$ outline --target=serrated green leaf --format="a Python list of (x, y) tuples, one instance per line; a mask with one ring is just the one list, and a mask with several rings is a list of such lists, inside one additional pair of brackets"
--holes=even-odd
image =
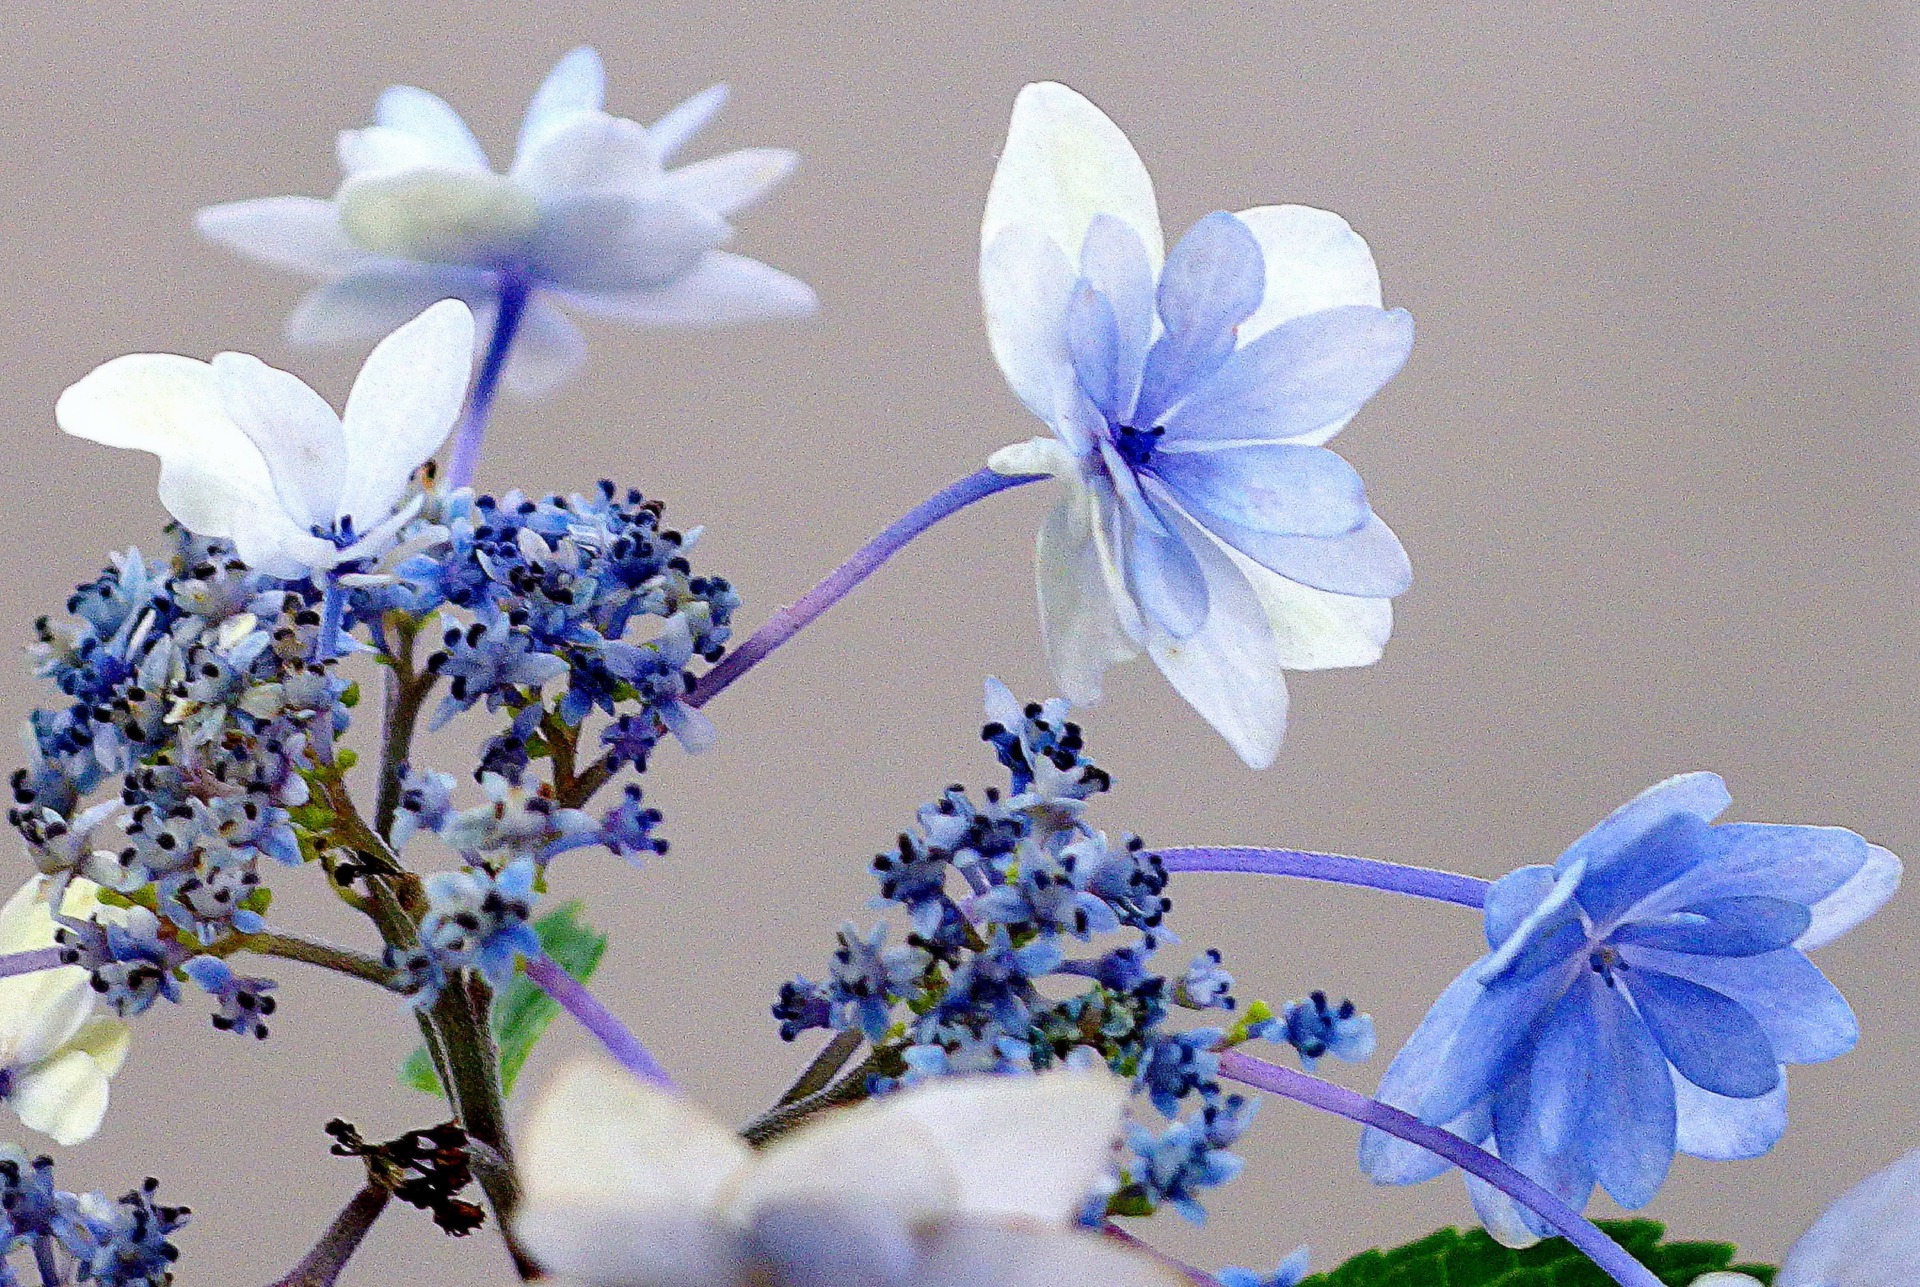
[[(533, 1047), (559, 1012), (559, 1004), (523, 975), (517, 975), (495, 1000), (489, 1022), (500, 1053), (501, 1076), (504, 1093), (510, 1093)], [(576, 899), (534, 922), (534, 928), (548, 957), (581, 983), (589, 983), (600, 962), (609, 939), (578, 919), (584, 905)], [(403, 1063), (399, 1075), (403, 1084), (427, 1094), (443, 1094), (428, 1051), (421, 1045)]]
[[(1444, 1229), (1398, 1248), (1366, 1251), (1330, 1271), (1308, 1277), (1299, 1287), (1612, 1287), (1612, 1280), (1563, 1239), (1550, 1239), (1522, 1251), (1507, 1249), (1481, 1230)], [(1731, 1267), (1770, 1285), (1776, 1272), (1768, 1266), (1731, 1265), (1735, 1248), (1723, 1242), (1664, 1242), (1665, 1226), (1650, 1220), (1600, 1221), (1598, 1225), (1651, 1270), (1668, 1287), (1686, 1287), (1702, 1274)]]

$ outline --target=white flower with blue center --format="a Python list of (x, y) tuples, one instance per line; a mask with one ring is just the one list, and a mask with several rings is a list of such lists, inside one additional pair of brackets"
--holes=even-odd
[[(94, 1014), (95, 995), (88, 971), (74, 965), (0, 979), (0, 1095), (28, 1128), (46, 1134), (64, 1146), (78, 1143), (95, 1135), (108, 1107), (110, 1079), (124, 1063), (130, 1044), (129, 1028), (118, 1018)], [(54, 948), (58, 926), (52, 913), (50, 877), (36, 874), (0, 908), (0, 956)], [(98, 886), (80, 878), (63, 883), (61, 914), (72, 920), (99, 919)]]
[(286, 334), (297, 344), (363, 340), (385, 334), (438, 299), (457, 297), (472, 305), (483, 326), (517, 339), (503, 371), (505, 386), (528, 396), (551, 390), (585, 360), (585, 338), (560, 307), (636, 323), (697, 326), (810, 315), (817, 303), (807, 285), (758, 261), (719, 249), (732, 235), (731, 216), (759, 201), (794, 169), (797, 155), (784, 149), (748, 148), (670, 170), (666, 164), (723, 106), (727, 88), (715, 85), (646, 126), (604, 112), (604, 70), (596, 51), (583, 46), (562, 58), (529, 103), (510, 168), (496, 173), (472, 131), (444, 100), (418, 88), (395, 86), (380, 96), (373, 127), (342, 132), (337, 150), (344, 178), (333, 199), (287, 196), (212, 205), (196, 217), (202, 234), (243, 255), (320, 280), (289, 317)]
[(1379, 277), (1367, 245), (1339, 216), (1295, 205), (1206, 216), (1166, 254), (1150, 177), (1122, 131), (1086, 99), (1059, 84), (1034, 84), (1019, 94), (982, 223), (981, 287), (991, 348), (1013, 391), (1053, 434), (997, 452), (988, 463), (1001, 474), (1054, 474), (1066, 489), (1039, 536), (1036, 564), (1045, 645), (1062, 694), (1076, 705), (1097, 700), (1106, 668), (1146, 651), (1182, 694), (1256, 768), (1272, 763), (1283, 736), (1288, 701), (1282, 671), (1371, 664), (1391, 632), (1390, 599), (1407, 588), (1411, 569), (1396, 536), (1372, 511), (1356, 471), (1324, 446), (1403, 365), (1413, 340), (1409, 315), (1383, 309)]
[[(1572, 845), (1553, 865), (1523, 867), (1493, 884), (1484, 909), (1489, 953), (1446, 989), (1388, 1070), (1377, 1098), (1478, 1144), (1490, 1140), (1500, 1156), (1579, 1210), (1597, 1185), (1629, 1210), (1645, 1205), (1661, 1187), (1676, 1151), (1716, 1161), (1757, 1156), (1769, 1150), (1786, 1128), (1786, 1065), (1831, 1060), (1855, 1046), (1858, 1026), (1848, 1003), (1805, 954), (1847, 933), (1883, 905), (1900, 883), (1901, 864), (1893, 854), (1842, 828), (1713, 823), (1731, 801), (1720, 777), (1694, 772), (1651, 787)], [(1371, 1128), (1361, 1140), (1361, 1166), (1378, 1183), (1412, 1184), (1442, 1173), (1449, 1164), (1416, 1146)], [(1491, 1234), (1515, 1246), (1552, 1233), (1540, 1216), (1469, 1176), (1474, 1204)]]
[(56, 420), (63, 431), (104, 445), (150, 452), (160, 459), (159, 498), (184, 528), (202, 537), (230, 539), (247, 565), (270, 575), (294, 578), (364, 563), (387, 551), (397, 532), (419, 512), (423, 496), (404, 502), (414, 471), (438, 450), (460, 413), (472, 364), (473, 318), (465, 303), (446, 299), (400, 328), (374, 348), (353, 387), (343, 416), (300, 379), (241, 353), (220, 353), (210, 363), (168, 354), (132, 354), (108, 361), (63, 393), (56, 405)]
[(581, 1063), (567, 1070), (536, 1105), (518, 1146), (525, 1195), (514, 1221), (523, 1245), (555, 1280), (592, 1287), (840, 1287), (850, 1283), (884, 1283), (907, 1287), (1177, 1287), (1184, 1280), (1146, 1258), (1074, 1228), (1078, 1215), (1107, 1172), (1129, 1085), (1109, 1074), (1060, 1071), (1017, 1077), (967, 1077), (927, 1082), (854, 1108), (821, 1116), (757, 1152), (721, 1122), (663, 1090), (609, 1067)]

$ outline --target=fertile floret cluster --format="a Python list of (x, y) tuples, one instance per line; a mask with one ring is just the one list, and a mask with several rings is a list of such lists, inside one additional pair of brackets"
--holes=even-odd
[[(1290, 1007), (1281, 1015), (1256, 1002), (1232, 1031), (1213, 1027), (1174, 1031), (1168, 1024), (1172, 1009), (1236, 1011), (1233, 982), (1217, 949), (1202, 953), (1174, 980), (1152, 971), (1155, 953), (1178, 940), (1167, 928), (1169, 875), (1160, 859), (1135, 836), (1112, 840), (1083, 819), (1088, 800), (1110, 787), (1110, 777), (1087, 757), (1082, 732), (1062, 700), (1020, 706), (1004, 686), (990, 680), (983, 736), (1011, 777), (1007, 792), (989, 788), (978, 803), (957, 784), (919, 810), (918, 827), (872, 861), (882, 901), (902, 908), (912, 927), (903, 942), (888, 944), (888, 927), (843, 926), (824, 980), (795, 979), (783, 986), (773, 1012), (788, 1040), (813, 1027), (859, 1033), (875, 1046), (870, 1087), (876, 1094), (932, 1077), (966, 1073), (1021, 1073), (1054, 1066), (1100, 1063), (1135, 1080), (1136, 1091), (1164, 1121), (1158, 1130), (1137, 1124), (1128, 1136), (1132, 1155), (1096, 1213), (1146, 1214), (1166, 1203), (1196, 1221), (1205, 1216), (1196, 1194), (1236, 1176), (1241, 1163), (1229, 1150), (1253, 1116), (1254, 1103), (1221, 1091), (1218, 1050), (1249, 1038), (1293, 1044), (1308, 1060), (1328, 1053), (1364, 1059), (1372, 1026), (1348, 1004)], [(1070, 955), (1075, 945), (1113, 934), (1125, 939), (1096, 955)], [(1350, 1030), (1363, 1024), (1369, 1037), (1362, 1043)]]
[(44, 1281), (93, 1283), (100, 1287), (164, 1287), (173, 1281), (172, 1267), (179, 1254), (170, 1237), (188, 1222), (189, 1208), (160, 1205), (153, 1200), (159, 1183), (151, 1178), (115, 1201), (100, 1193), (74, 1194), (55, 1187), (52, 1160), (44, 1155), (31, 1160), (11, 1145), (0, 1145), (0, 1282), (10, 1287), (20, 1281), (11, 1263), (15, 1253), (32, 1256)]

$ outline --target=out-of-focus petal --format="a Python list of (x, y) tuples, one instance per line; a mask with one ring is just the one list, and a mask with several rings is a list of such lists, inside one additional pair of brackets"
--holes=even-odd
[(448, 266), (404, 265), (394, 268), (382, 267), (322, 285), (307, 293), (296, 306), (284, 327), (288, 341), (300, 345), (317, 345), (376, 339), (389, 334), (439, 300), (458, 297), (476, 308), (489, 307), (498, 294), (498, 275), (491, 271)]
[(748, 1281), (745, 1241), (736, 1230), (695, 1209), (639, 1208), (556, 1204), (544, 1198), (529, 1196), (513, 1217), (515, 1231), (524, 1247), (549, 1274), (565, 1282), (596, 1287), (709, 1287)]
[(400, 131), (423, 141), (432, 149), (433, 164), (488, 168), (488, 161), (480, 144), (459, 114), (439, 96), (411, 86), (394, 86), (383, 92), (376, 105), (376, 121), (379, 126)]
[(1000, 1226), (953, 1223), (937, 1227), (925, 1236), (922, 1260), (911, 1281), (915, 1287), (1180, 1287), (1187, 1280), (1150, 1258), (1088, 1233), (1043, 1231)]
[(800, 157), (794, 150), (778, 148), (752, 148), (733, 151), (673, 170), (662, 179), (662, 193), (706, 208), (723, 217), (729, 217), (757, 203), (796, 170)]
[(38, 1066), (17, 1074), (8, 1101), (27, 1128), (46, 1134), (63, 1146), (72, 1146), (92, 1137), (98, 1130), (107, 1109), (110, 1091), (108, 1074), (89, 1053), (71, 1049)]
[(122, 1020), (110, 1015), (96, 1015), (87, 1019), (65, 1044), (67, 1048), (84, 1052), (92, 1057), (110, 1079), (124, 1066), (131, 1045), (131, 1027)]
[(516, 396), (527, 398), (544, 397), (562, 384), (580, 368), (587, 356), (587, 339), (577, 325), (546, 300), (536, 295), (525, 307), (517, 337), (502, 377), (503, 385)]
[(725, 83), (719, 83), (697, 93), (670, 110), (651, 125), (649, 131), (662, 161), (670, 160), (691, 138), (713, 120), (728, 100), (730, 89)]
[(674, 282), (729, 235), (729, 228), (718, 216), (682, 201), (601, 193), (568, 197), (548, 204), (542, 213), (538, 235), (530, 244), (529, 259), (534, 275), (541, 281), (569, 291), (626, 291), (661, 287)]
[(1029, 226), (1044, 233), (1070, 262), (1077, 262), (1088, 227), (1097, 215), (1107, 213), (1127, 222), (1141, 238), (1156, 269), (1163, 257), (1163, 241), (1150, 176), (1123, 132), (1093, 104), (1076, 92), (1055, 82), (1026, 85), (1016, 98), (1006, 140), (990, 188), (983, 218), (981, 244), (984, 251), (1008, 227)]
[(585, 312), (626, 321), (667, 326), (704, 327), (771, 319), (810, 317), (818, 308), (817, 296), (804, 282), (751, 258), (717, 250), (706, 253), (678, 277), (664, 285), (648, 289), (618, 290), (563, 290), (558, 297)]
[(517, 138), (515, 165), (549, 133), (579, 113), (600, 111), (603, 106), (605, 77), (602, 59), (591, 46), (579, 46), (563, 56), (552, 69), (531, 98)]
[(532, 194), (523, 187), (491, 172), (434, 167), (420, 167), (350, 176), (336, 194), (342, 227), (355, 244), (380, 255), (427, 262), (466, 265), (515, 257), (541, 227), (541, 211)]
[(226, 203), (201, 208), (195, 215), (195, 226), (204, 237), (246, 257), (322, 279), (339, 277), (359, 270), (377, 258), (352, 242), (341, 225), (338, 210), (333, 201), (303, 196), (284, 196)]
[(346, 450), (345, 479), (339, 502), (339, 514), (352, 517), (358, 530), (366, 533), (388, 517), (405, 493), (411, 473), (437, 450), (459, 415), (472, 366), (475, 324), (470, 309), (458, 299), (438, 302), (377, 345), (354, 383), (342, 421)]
[(748, 1226), (760, 1211), (797, 1201), (845, 1201), (882, 1210), (904, 1222), (917, 1223), (956, 1211), (960, 1196), (960, 1180), (928, 1132), (897, 1117), (882, 1117), (878, 1103), (829, 1115), (781, 1140), (762, 1152), (722, 1198), (729, 1221)]
[(1920, 1150), (1913, 1151), (1843, 1194), (1790, 1249), (1776, 1281), (1776, 1287), (1910, 1287), (1920, 1280)]
[(656, 148), (643, 125), (596, 111), (578, 113), (546, 133), (532, 149), (517, 156), (510, 177), (544, 201), (591, 193), (615, 193), (643, 197), (652, 195), (662, 176)]

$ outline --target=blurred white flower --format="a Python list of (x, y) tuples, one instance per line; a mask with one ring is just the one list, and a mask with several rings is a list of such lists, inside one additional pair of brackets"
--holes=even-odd
[(793, 170), (798, 157), (787, 149), (747, 148), (670, 170), (665, 163), (722, 108), (727, 87), (717, 85), (680, 105), (649, 127), (604, 112), (604, 71), (596, 51), (582, 46), (561, 59), (529, 103), (512, 164), (504, 174), (495, 172), (471, 130), (447, 103), (427, 91), (399, 85), (380, 96), (373, 127), (341, 132), (337, 151), (344, 179), (332, 200), (289, 195), (210, 206), (197, 213), (201, 233), (243, 255), (320, 280), (286, 323), (296, 344), (362, 340), (384, 334), (438, 299), (461, 297), (480, 315), (483, 336), (498, 317), (518, 338), (504, 369), (504, 384), (525, 396), (547, 392), (585, 359), (585, 338), (556, 304), (635, 323), (698, 326), (811, 314), (817, 301), (807, 285), (760, 262), (717, 249), (732, 236), (730, 216), (756, 203)]
[(1013, 391), (1053, 434), (1001, 450), (988, 463), (1002, 474), (1052, 474), (1065, 491), (1039, 536), (1036, 567), (1047, 652), (1062, 695), (1078, 705), (1098, 699), (1105, 669), (1147, 651), (1180, 693), (1256, 768), (1272, 763), (1284, 733), (1288, 700), (1282, 670), (1366, 665), (1378, 659), (1391, 629), (1390, 599), (1407, 588), (1411, 571), (1397, 538), (1370, 509), (1358, 475), (1325, 445), (1402, 365), (1412, 344), (1412, 321), (1403, 310), (1383, 310), (1379, 277), (1367, 245), (1338, 215), (1294, 205), (1207, 215), (1166, 252), (1150, 177), (1123, 132), (1094, 105), (1061, 84), (1031, 84), (1019, 94), (983, 216), (980, 279), (990, 346)]
[(1156, 1263), (1073, 1228), (1076, 1217), (1105, 1174), (1128, 1085), (1103, 1073), (1052, 1072), (1028, 1077), (951, 1079), (928, 1082), (872, 1103), (822, 1116), (758, 1153), (718, 1120), (655, 1087), (604, 1065), (578, 1064), (564, 1073), (537, 1104), (519, 1145), (525, 1193), (515, 1226), (528, 1251), (557, 1279), (600, 1287), (838, 1287), (844, 1283), (885, 1282), (907, 1287), (1080, 1287), (1173, 1287), (1181, 1281)]
[(1913, 1287), (1920, 1282), (1920, 1150), (1914, 1150), (1842, 1195), (1792, 1247), (1775, 1282), (1775, 1287)]
[(248, 355), (222, 352), (209, 363), (167, 354), (132, 354), (108, 361), (66, 391), (56, 403), (56, 420), (64, 432), (102, 444), (151, 452), (161, 460), (159, 499), (182, 525), (199, 536), (232, 540), (246, 564), (272, 575), (292, 578), (377, 558), (420, 507), (421, 496), (402, 506), (412, 473), (439, 448), (460, 412), (472, 363), (473, 317), (465, 304), (449, 299), (433, 306), (383, 340), (366, 360), (341, 417), (305, 383)]
[[(102, 1123), (109, 1099), (109, 1080), (123, 1064), (129, 1047), (129, 1028), (117, 1018), (93, 1015), (95, 995), (87, 971), (72, 965), (0, 979), (0, 1094), (28, 1128), (48, 1135), (64, 1146), (90, 1139)], [(54, 947), (57, 927), (50, 904), (49, 876), (35, 875), (0, 908), (0, 956)], [(98, 886), (81, 878), (67, 882), (61, 910), (70, 919), (99, 919)]]

